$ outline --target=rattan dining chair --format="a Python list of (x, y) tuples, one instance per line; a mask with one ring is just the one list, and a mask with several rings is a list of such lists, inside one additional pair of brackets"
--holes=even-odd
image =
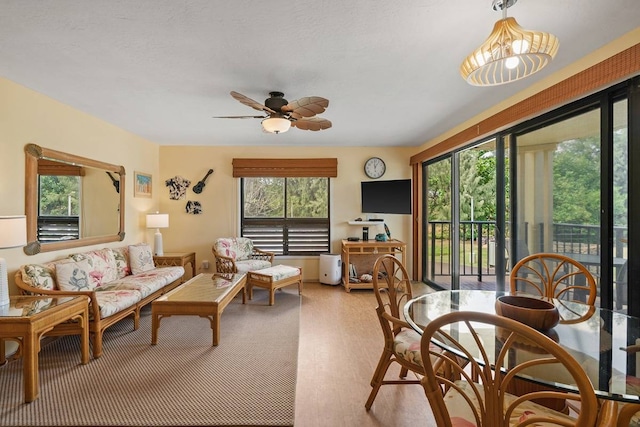
[(597, 295), (596, 281), (590, 271), (582, 264), (569, 257), (554, 253), (536, 253), (521, 259), (513, 268), (510, 275), (510, 293), (524, 293), (562, 300), (580, 302), (593, 306)]
[[(538, 331), (511, 319), (487, 313), (462, 311), (449, 313), (433, 320), (426, 327), (422, 337), (421, 350), (423, 355), (429, 354), (431, 363), (425, 365), (425, 373), (422, 383), (438, 427), (449, 427), (453, 425), (486, 426), (554, 425), (584, 427), (595, 426), (599, 415), (599, 404), (590, 380), (577, 361), (558, 344)], [(516, 375), (524, 375), (540, 368), (545, 369), (554, 369), (573, 378), (578, 393), (567, 393), (557, 390), (536, 390), (515, 396), (506, 392), (516, 381), (523, 381)], [(580, 402), (579, 413), (570, 415), (550, 409), (533, 401), (538, 399)], [(526, 348), (540, 352), (546, 356), (519, 362), (511, 350)], [(439, 367), (442, 363), (450, 365), (461, 379), (453, 381), (450, 377), (441, 375)], [(465, 357), (471, 365), (466, 368), (460, 367), (450, 359), (450, 350)], [(432, 351), (433, 339), (447, 345), (448, 352)], [(471, 371), (477, 372), (478, 380), (471, 375)], [(491, 357), (495, 350), (496, 358)]]
[[(371, 381), (372, 389), (365, 405), (366, 409), (370, 409), (382, 385), (421, 384), (418, 376), (413, 379), (406, 379), (409, 370), (421, 376), (425, 373), (420, 350), (420, 335), (411, 328), (401, 315), (404, 304), (412, 298), (411, 282), (406, 270), (400, 261), (392, 255), (383, 255), (375, 261), (373, 271), (373, 287), (378, 306), (376, 310), (384, 337), (384, 348)], [(393, 362), (397, 363), (400, 367), (399, 379), (385, 379), (385, 375)]]

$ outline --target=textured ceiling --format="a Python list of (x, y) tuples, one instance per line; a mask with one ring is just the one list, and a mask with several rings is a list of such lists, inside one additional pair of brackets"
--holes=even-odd
[[(460, 62), (486, 38), (502, 13), (491, 10), (491, 0), (406, 0), (401, 2), (362, 0), (271, 1), (153, 0), (0, 0), (0, 75), (159, 144), (178, 145), (415, 146), (437, 136), (630, 31), (640, 24), (640, 0), (521, 0), (507, 12), (523, 27), (555, 34), (561, 42), (557, 57), (548, 67), (526, 80), (498, 87), (480, 88), (467, 85), (458, 73)], [(212, 116), (259, 114), (228, 95), (232, 89), (262, 103), (271, 91), (283, 91), (288, 101), (307, 96), (323, 96), (331, 101), (323, 117), (333, 122), (332, 129), (316, 132), (293, 129), (279, 136), (262, 132), (259, 119), (217, 119)]]

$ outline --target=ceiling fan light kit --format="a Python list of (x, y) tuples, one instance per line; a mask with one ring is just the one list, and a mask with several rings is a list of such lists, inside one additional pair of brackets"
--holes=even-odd
[(262, 119), (261, 123), (264, 131), (277, 134), (287, 132), (292, 126), (302, 130), (318, 131), (331, 128), (332, 124), (329, 120), (315, 116), (325, 111), (329, 103), (327, 99), (315, 96), (302, 98), (290, 102), (285, 99), (282, 92), (274, 91), (270, 92), (270, 98), (266, 99), (264, 105), (232, 90), (231, 96), (241, 103), (262, 112), (266, 114), (265, 116), (216, 116), (213, 118), (258, 118)]
[(291, 123), (288, 119), (280, 117), (270, 117), (265, 119), (261, 121), (263, 129), (267, 132), (277, 134), (286, 132), (291, 128)]
[(493, 10), (501, 9), (504, 17), (495, 23), (493, 30), (485, 42), (465, 59), (460, 68), (461, 75), (469, 84), (477, 86), (495, 86), (519, 80), (540, 71), (554, 58), (558, 50), (559, 42), (554, 35), (544, 32), (523, 29), (514, 18), (506, 17), (506, 9), (515, 4), (517, 0), (493, 0)]

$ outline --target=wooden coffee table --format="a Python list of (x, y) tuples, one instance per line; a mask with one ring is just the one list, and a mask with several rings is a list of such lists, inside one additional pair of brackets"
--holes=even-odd
[(245, 288), (246, 280), (245, 274), (214, 274), (200, 274), (152, 302), (152, 345), (157, 344), (160, 321), (163, 317), (169, 317), (175, 315), (192, 315), (209, 318), (213, 335), (213, 346), (217, 346), (219, 342), (220, 330), (220, 318), (224, 309), (237, 294), (242, 290), (242, 303), (246, 303), (246, 292)]
[(67, 297), (11, 296), (9, 305), (0, 310), (0, 366), (6, 362), (4, 339), (16, 340), (22, 347), (21, 352), (23, 359), (24, 398), (27, 403), (35, 400), (39, 394), (38, 363), (38, 354), (40, 350), (40, 340), (44, 334), (54, 329), (55, 326), (67, 321), (74, 320), (78, 322), (78, 330), (81, 336), (81, 364), (87, 364), (89, 360), (89, 327), (88, 300), (87, 296)]

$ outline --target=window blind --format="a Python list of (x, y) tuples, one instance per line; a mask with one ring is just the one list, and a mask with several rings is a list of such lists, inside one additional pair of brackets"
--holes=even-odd
[(337, 158), (320, 158), (298, 159), (263, 159), (235, 158), (232, 163), (233, 167), (233, 177), (241, 178), (250, 177), (332, 177), (337, 177)]

